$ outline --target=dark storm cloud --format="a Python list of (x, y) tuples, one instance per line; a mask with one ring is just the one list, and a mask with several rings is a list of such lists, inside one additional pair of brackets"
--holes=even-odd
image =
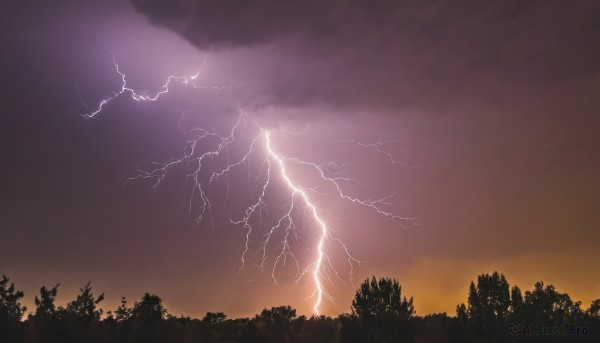
[(600, 48), (595, 42), (600, 33), (600, 3), (591, 1), (457, 1), (303, 1), (289, 2), (274, 0), (251, 1), (133, 0), (135, 7), (149, 18), (152, 23), (172, 29), (200, 48), (204, 50), (246, 48), (263, 49), (265, 59), (248, 62), (261, 75), (258, 87), (267, 94), (266, 104), (299, 105), (321, 103), (338, 107), (342, 105), (387, 108), (402, 106), (440, 106), (475, 98), (488, 102), (502, 101), (512, 93), (550, 87), (576, 78), (585, 81), (600, 70)]

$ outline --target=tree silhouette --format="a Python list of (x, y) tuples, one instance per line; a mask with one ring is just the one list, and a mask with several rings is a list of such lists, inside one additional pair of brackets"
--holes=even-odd
[(257, 322), (263, 322), (268, 333), (267, 337), (268, 341), (273, 341), (284, 342), (291, 341), (292, 332), (291, 325), (291, 320), (296, 317), (296, 310), (289, 306), (279, 306), (277, 307), (271, 307), (271, 309), (265, 309), (255, 318)]
[[(511, 304), (511, 300), (509, 294), (509, 285), (504, 276), (495, 271), (492, 275), (484, 274), (478, 276), (477, 287), (472, 281), (469, 288), (468, 303), (466, 313), (468, 318), (467, 323), (467, 327), (473, 336), (484, 341), (499, 336), (500, 332), (505, 333), (509, 314), (509, 308)], [(517, 290), (515, 295), (520, 294)]]
[(108, 317), (105, 321), (112, 331), (118, 342), (127, 342), (130, 334), (132, 322), (132, 315), (133, 309), (127, 306), (127, 301), (125, 297), (121, 297), (121, 303), (119, 307), (114, 311), (114, 317), (110, 315)]
[(50, 290), (44, 286), (40, 288), (40, 296), (35, 296), (34, 301), (36, 308), (34, 314), (30, 314), (28, 321), (29, 323), (26, 334), (25, 342), (63, 343), (69, 341), (65, 328), (61, 320), (61, 313), (65, 310), (61, 308), (57, 309), (54, 302), (58, 291), (59, 283)]
[(131, 326), (129, 342), (133, 343), (160, 342), (166, 342), (166, 338), (160, 336), (161, 330), (161, 325), (166, 315), (166, 311), (162, 304), (162, 300), (158, 295), (146, 293), (145, 294), (140, 301), (135, 303), (132, 310), (131, 319)]
[(271, 307), (271, 309), (263, 309), (260, 315), (259, 314), (259, 318), (267, 321), (288, 320), (288, 321), (296, 317), (296, 310), (289, 306), (279, 306), (277, 307)]
[(503, 342), (509, 338), (507, 334), (510, 323), (516, 322), (521, 323), (525, 321), (524, 302), (521, 290), (517, 287), (510, 288), (505, 276), (496, 271), (491, 274), (482, 274), (477, 277), (477, 284), (470, 282), (467, 306), (460, 304), (457, 308), (456, 317), (453, 321), (449, 331), (451, 341), (460, 342)]
[(132, 312), (133, 317), (144, 317), (144, 318), (161, 320), (165, 318), (166, 312), (162, 304), (162, 299), (158, 296), (154, 294), (145, 293), (145, 294), (140, 301), (135, 303)]
[(448, 331), (449, 339), (450, 342), (471, 342), (472, 340), (469, 333), (467, 329), (469, 322), (469, 316), (467, 312), (466, 304), (462, 303), (456, 306), (456, 317), (451, 320), (451, 324)]
[(3, 275), (0, 284), (0, 332), (2, 341), (9, 343), (17, 342), (20, 335), (22, 317), (26, 310), (26, 307), (21, 305), (20, 300), (24, 295), (24, 292), (15, 290), (14, 282), (8, 285), (10, 279)]
[(216, 325), (224, 322), (225, 321), (227, 316), (222, 312), (207, 312), (205, 316), (201, 321), (209, 325)]
[(415, 324), (413, 320), (415, 315), (412, 296), (408, 301), (401, 293), (401, 287), (397, 280), (383, 277), (378, 280), (374, 277), (370, 281), (367, 278), (360, 286), (352, 303), (352, 314), (357, 316), (366, 332), (368, 340), (374, 342), (413, 342), (415, 338)]
[(104, 300), (104, 293), (100, 294), (98, 298), (94, 298), (92, 291), (91, 282), (88, 282), (84, 287), (80, 289), (81, 292), (74, 301), (70, 302), (67, 306), (67, 312), (87, 322), (91, 322), (95, 320), (99, 320), (101, 316), (103, 311), (100, 309), (97, 310), (96, 307), (100, 302)]
[[(590, 322), (592, 315), (581, 310), (581, 303), (572, 301), (568, 294), (559, 293), (552, 285), (545, 285), (541, 281), (536, 283), (533, 290), (525, 292), (524, 297), (519, 287), (515, 286), (511, 289), (509, 298), (509, 286), (504, 276), (495, 272), (491, 275), (483, 274), (478, 277), (477, 285), (471, 282), (468, 295), (468, 306), (462, 304), (457, 307), (457, 316), (453, 320), (449, 332), (451, 341), (460, 342), (504, 342), (510, 339), (506, 334), (510, 326), (521, 327), (536, 325), (544, 327), (559, 327), (563, 325), (572, 325), (581, 326)], [(551, 341), (561, 341), (561, 337), (554, 337)]]
[(600, 299), (596, 299), (591, 303), (590, 307), (586, 310), (585, 314), (586, 318), (586, 325), (591, 333), (600, 333)]
[(57, 284), (56, 286), (51, 289), (47, 289), (45, 286), (41, 287), (40, 292), (40, 297), (35, 296), (34, 302), (36, 306), (35, 316), (41, 316), (46, 315), (51, 316), (56, 314), (56, 307), (54, 303), (58, 288), (61, 284)]
[(518, 286), (514, 286), (511, 290), (511, 299), (510, 312), (514, 314), (521, 312), (523, 308), (524, 303), (522, 293), (519, 287)]
[(594, 319), (600, 319), (600, 299), (593, 300), (588, 310), (586, 311), (587, 315)]
[(73, 302), (68, 303), (67, 307), (61, 319), (64, 320), (70, 338), (75, 342), (84, 341), (101, 341), (103, 335), (101, 332), (100, 318), (103, 311), (95, 307), (104, 299), (104, 292), (95, 298), (92, 292), (91, 282), (89, 282), (80, 289), (80, 293)]
[(570, 298), (568, 294), (563, 294), (559, 292), (551, 285), (546, 285), (544, 288), (544, 283), (540, 281), (535, 284), (533, 291), (528, 291), (525, 293), (524, 308), (525, 315), (528, 320), (535, 320), (535, 322), (543, 324), (547, 326), (555, 326), (567, 323), (581, 323), (583, 318), (583, 312), (580, 307), (581, 302), (573, 302)]
[(132, 314), (132, 309), (128, 307), (127, 306), (127, 301), (125, 297), (121, 297), (121, 304), (115, 312), (115, 319), (118, 321), (122, 321), (126, 320), (130, 318)]

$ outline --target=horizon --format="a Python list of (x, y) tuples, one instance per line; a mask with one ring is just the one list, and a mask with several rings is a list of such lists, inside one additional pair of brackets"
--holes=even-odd
[[(409, 298), (413, 297), (415, 302), (415, 314), (420, 317), (438, 314), (445, 314), (450, 317), (456, 317), (456, 306), (467, 303), (468, 288), (468, 284), (465, 284), (464, 291), (464, 299), (457, 303), (451, 311), (438, 311), (423, 313), (418, 309), (419, 299), (414, 297), (411, 293), (407, 292), (402, 283), (398, 280), (402, 290), (403, 297)], [(92, 280), (89, 279), (94, 295), (104, 294), (104, 299), (102, 303), (98, 308), (103, 311), (102, 318), (106, 318), (108, 310), (113, 312), (121, 303), (122, 295), (112, 301), (113, 296), (104, 292), (96, 287)], [(189, 317), (193, 319), (201, 319), (206, 313), (213, 312), (223, 312), (218, 309), (211, 309), (204, 311), (196, 311), (196, 314), (172, 311), (168, 298), (163, 298), (160, 294), (153, 292), (142, 292), (157, 295), (162, 298), (164, 304), (168, 314), (177, 317)], [(59, 282), (58, 294), (56, 298), (56, 302), (58, 306), (66, 307), (67, 303), (73, 300), (78, 293), (80, 288), (85, 286), (85, 282), (74, 291), (66, 294), (70, 295), (62, 295), (64, 290), (63, 284)], [(542, 282), (546, 285), (552, 285), (559, 291), (570, 295), (572, 300), (581, 302), (582, 309), (587, 309), (595, 299), (586, 301), (574, 296), (567, 290), (562, 288), (547, 280), (538, 280), (534, 282)], [(254, 313), (232, 315), (225, 313), (228, 319), (238, 319), (251, 318), (258, 314), (264, 309), (275, 307), (288, 305), (287, 304), (270, 304), (257, 309)], [(38, 295), (39, 290), (30, 297), (26, 291), (22, 304), (28, 308), (22, 320), (26, 320), (28, 316), (35, 307), (33, 303), (33, 297)], [(523, 293), (531, 290), (535, 287), (533, 283), (528, 287), (511, 282), (509, 275), (507, 279), (510, 287), (518, 286)], [(141, 299), (143, 293), (136, 297), (125, 297), (130, 306)], [(350, 311), (343, 311), (336, 314), (326, 314), (326, 316), (333, 318), (343, 314), (350, 313)], [(18, 290), (22, 290), (19, 286), (18, 282), (6, 275)], [(307, 317), (315, 316), (315, 313), (300, 313), (297, 315), (304, 315)], [(385, 276), (372, 276), (378, 279), (382, 277), (395, 277)], [(47, 287), (53, 287), (57, 284), (51, 285), (40, 285)], [(487, 274), (491, 275), (491, 272), (476, 274), (478, 275)], [(477, 279), (475, 276), (471, 281), (476, 283)], [(348, 310), (351, 310), (351, 304), (348, 304)], [(506, 276), (504, 273), (498, 272), (502, 275)], [(107, 306), (108, 302), (113, 304)]]

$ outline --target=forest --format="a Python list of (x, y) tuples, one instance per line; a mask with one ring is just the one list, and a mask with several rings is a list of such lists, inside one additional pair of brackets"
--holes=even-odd
[(467, 304), (458, 304), (454, 314), (439, 313), (420, 316), (415, 313), (413, 298), (402, 295), (402, 288), (397, 280), (387, 277), (367, 279), (358, 288), (348, 313), (341, 314), (337, 317), (297, 315), (296, 310), (286, 305), (264, 309), (252, 318), (229, 318), (223, 312), (208, 312), (202, 319), (170, 315), (158, 295), (147, 293), (132, 303), (123, 297), (119, 308), (105, 312), (100, 307), (104, 294), (94, 294), (90, 281), (81, 287), (79, 295), (64, 307), (54, 303), (60, 286), (42, 287), (34, 299), (35, 308), (30, 310), (21, 304), (24, 295), (6, 275), (0, 282), (0, 343), (74, 343), (79, 342), (102, 343), (124, 343), (277, 342), (521, 342), (598, 342), (600, 337), (600, 299), (593, 300), (588, 308), (582, 308), (580, 301), (573, 301), (568, 294), (559, 292), (552, 285), (537, 281), (531, 290), (523, 292), (516, 286), (510, 287), (504, 275), (495, 273), (479, 275), (469, 286)]

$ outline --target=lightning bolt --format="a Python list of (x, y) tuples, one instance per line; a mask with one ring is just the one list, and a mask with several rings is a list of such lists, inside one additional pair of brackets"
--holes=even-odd
[(95, 109), (91, 109), (83, 99), (79, 95), (79, 86), (75, 84), (78, 94), (78, 98), (88, 111), (87, 113), (82, 114), (83, 117), (88, 118), (92, 118), (101, 112), (105, 106), (120, 96), (126, 93), (130, 94), (131, 98), (136, 101), (156, 101), (164, 94), (169, 93), (169, 88), (172, 83), (177, 83), (190, 86), (197, 89), (212, 90), (224, 90), (233, 89), (234, 84), (239, 84), (241, 83), (233, 80), (229, 86), (204, 86), (198, 83), (197, 80), (206, 63), (207, 57), (204, 58), (199, 69), (195, 74), (180, 76), (170, 75), (165, 82), (154, 95), (142, 94), (127, 86), (127, 80), (126, 75), (122, 73), (114, 55), (113, 57), (113, 63), (117, 72), (120, 76), (122, 81), (120, 90), (113, 91), (113, 95), (101, 100)]
[[(372, 210), (404, 228), (416, 225), (414, 218), (403, 217), (383, 209), (395, 194), (389, 194), (381, 197), (364, 199), (353, 196), (345, 191), (343, 185), (347, 183), (360, 182), (356, 179), (344, 176), (337, 170), (342, 166), (331, 162), (318, 164), (282, 154), (274, 145), (273, 134), (270, 130), (249, 119), (245, 111), (241, 111), (228, 134), (223, 135), (198, 127), (182, 131), (192, 137), (186, 141), (181, 155), (162, 162), (154, 162), (155, 167), (149, 170), (138, 170), (139, 174), (127, 180), (148, 179), (153, 181), (152, 187), (155, 191), (173, 168), (193, 166), (187, 176), (193, 182), (188, 211), (192, 214), (196, 208), (196, 223), (207, 221), (214, 228), (210, 191), (212, 187), (242, 165), (247, 165), (254, 159), (259, 158), (262, 166), (257, 174), (258, 190), (255, 200), (244, 208), (238, 219), (230, 219), (230, 224), (239, 225), (245, 229), (245, 243), (240, 259), (240, 272), (245, 266), (248, 253), (251, 249), (253, 235), (258, 229), (253, 222), (263, 223), (263, 213), (267, 212), (268, 194), (276, 177), (284, 185), (290, 200), (283, 212), (260, 240), (261, 260), (257, 267), (264, 270), (268, 256), (268, 250), (277, 233), (282, 231), (283, 238), (276, 246), (279, 252), (275, 258), (271, 271), (271, 278), (277, 285), (277, 270), (286, 267), (291, 259), (296, 267), (296, 285), (306, 275), (311, 275), (315, 286), (314, 291), (308, 298), (315, 298), (313, 309), (316, 315), (320, 314), (320, 307), (324, 299), (335, 300), (327, 291), (324, 280), (333, 285), (332, 275), (342, 281), (346, 273), (351, 281), (355, 265), (361, 265), (361, 261), (353, 257), (348, 247), (334, 233), (323, 218), (323, 214), (312, 197), (328, 195), (318, 190), (327, 185), (333, 189), (337, 198)], [(93, 118), (115, 99), (128, 93), (134, 101), (156, 101), (164, 94), (169, 92), (169, 87), (175, 83), (202, 89), (230, 89), (234, 86), (210, 87), (200, 85), (197, 80), (202, 69), (194, 74), (185, 76), (170, 76), (154, 95), (141, 94), (127, 86), (127, 78), (113, 57), (113, 64), (121, 79), (121, 87), (110, 96), (101, 100), (95, 108), (91, 109), (80, 99), (88, 110), (82, 117)], [(295, 211), (302, 208), (304, 212), (301, 218), (308, 217), (318, 230), (318, 237), (311, 262), (302, 268), (293, 248), (294, 242), (299, 240)], [(291, 167), (310, 172), (324, 184), (316, 187), (304, 187), (288, 173)], [(328, 248), (335, 246), (343, 251), (349, 268), (349, 273), (337, 272)], [(352, 141), (364, 148), (372, 148), (388, 157), (393, 164), (402, 164), (388, 152), (382, 149), (383, 142), (369, 144)], [(229, 149), (235, 149), (242, 145), (242, 155), (232, 160), (229, 155)], [(308, 127), (297, 133), (285, 130), (282, 134), (303, 135)]]
[[(317, 300), (313, 308), (316, 314), (319, 315), (319, 307), (322, 301), (324, 290), (319, 276), (321, 272), (321, 268), (323, 263), (324, 253), (324, 244), (326, 239), (329, 235), (328, 227), (319, 215), (316, 207), (310, 200), (306, 192), (301, 188), (293, 183), (287, 174), (283, 158), (276, 154), (271, 146), (270, 133), (271, 132), (267, 131), (264, 133), (265, 139), (265, 147), (269, 156), (276, 160), (282, 177), (292, 192), (292, 198), (295, 194), (299, 194), (305, 203), (309, 208), (315, 221), (318, 225), (321, 231), (321, 235), (317, 246), (318, 256), (314, 264), (313, 276), (316, 287)], [(293, 202), (290, 207), (291, 209), (293, 206)], [(289, 217), (289, 213), (285, 216)]]

